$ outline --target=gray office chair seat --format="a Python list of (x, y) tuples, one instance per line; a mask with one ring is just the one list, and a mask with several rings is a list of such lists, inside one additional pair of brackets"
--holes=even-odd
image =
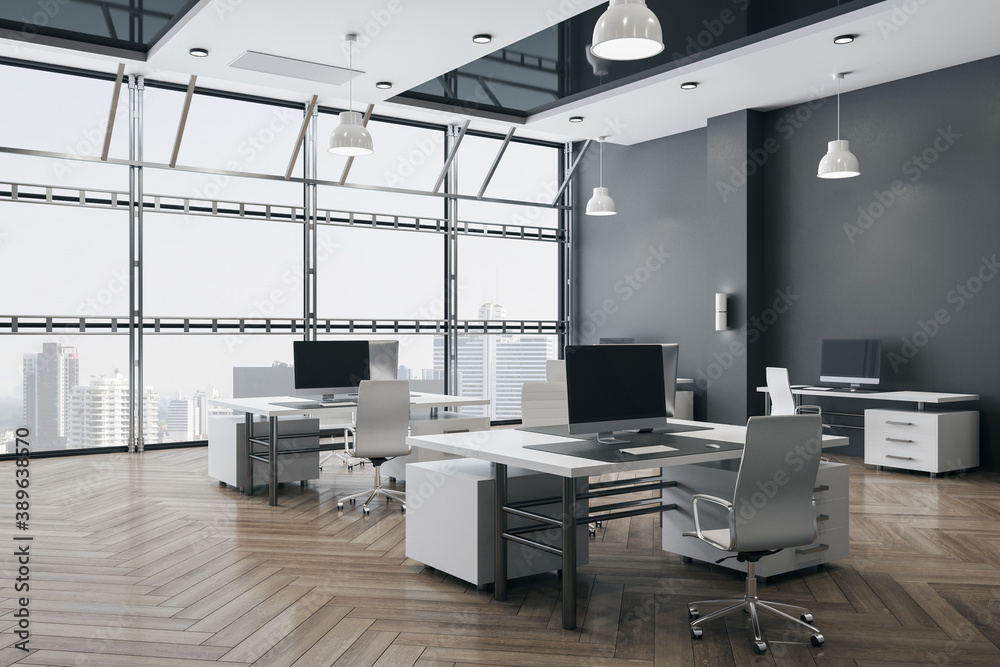
[[(704, 494), (693, 494), (691, 503), (696, 532), (685, 533), (729, 554), (718, 561), (734, 557), (747, 564), (746, 589), (742, 599), (692, 601), (688, 607), (692, 637), (699, 640), (703, 633), (700, 624), (742, 610), (749, 612), (754, 635), (754, 651), (760, 655), (766, 651), (757, 611), (764, 611), (812, 630), (811, 642), (815, 647), (824, 644), (824, 636), (811, 624), (813, 617), (806, 608), (761, 600), (757, 596), (756, 562), (783, 549), (812, 543), (817, 535), (815, 502), (812, 496), (820, 461), (821, 419), (818, 414), (751, 417), (747, 425), (745, 445), (732, 501)], [(726, 510), (728, 527), (703, 529), (699, 507), (702, 503)], [(701, 618), (698, 605), (725, 604), (730, 605)], [(766, 502), (760, 503), (761, 489), (769, 489)], [(754, 508), (752, 514), (738, 508)], [(797, 612), (797, 618), (781, 609)], [(803, 456), (802, 452), (817, 452), (810, 456)]]

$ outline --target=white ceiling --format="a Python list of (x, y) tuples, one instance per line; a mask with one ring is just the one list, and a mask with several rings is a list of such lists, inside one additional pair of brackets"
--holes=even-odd
[[(126, 72), (181, 83), (198, 74), (198, 85), (305, 102), (315, 93), (323, 106), (347, 107), (348, 87), (231, 68), (227, 65), (248, 50), (341, 68), (349, 66), (344, 37), (350, 31), (360, 35), (354, 54), (354, 68), (362, 72), (354, 78), (355, 108), (375, 102), (377, 113), (436, 122), (460, 122), (461, 113), (424, 110), (383, 100), (604, 2), (595, 0), (420, 0), (204, 0), (152, 48), (147, 61), (126, 61)], [(835, 93), (834, 71), (849, 72), (842, 89), (849, 91), (1000, 54), (1000, 3), (996, 0), (887, 0), (877, 5), (532, 116), (517, 134), (561, 141), (607, 136), (609, 141), (628, 145), (704, 126), (709, 118), (742, 109), (772, 109), (796, 104)], [(121, 59), (0, 38), (0, 55), (113, 72)], [(846, 31), (860, 35), (853, 45), (835, 46), (831, 38)], [(506, 131), (501, 123), (473, 118), (473, 128)], [(490, 32), (495, 40), (487, 46), (472, 43), (472, 34)], [(196, 46), (210, 49), (208, 58), (192, 58), (187, 51)], [(696, 91), (680, 91), (678, 84), (692, 79), (701, 83)], [(393, 82), (393, 90), (377, 90), (374, 83), (385, 80)], [(569, 124), (572, 114), (585, 116), (584, 123)]]

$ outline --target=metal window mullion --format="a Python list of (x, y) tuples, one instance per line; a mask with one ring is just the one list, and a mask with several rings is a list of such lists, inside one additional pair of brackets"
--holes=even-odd
[(307, 106), (306, 112), (312, 115), (305, 137), (305, 144), (303, 149), (304, 173), (303, 267), (304, 271), (303, 290), (303, 340), (316, 340), (318, 331), (317, 317), (318, 309), (317, 293), (318, 277), (317, 273), (318, 257), (318, 187), (315, 182), (317, 175), (317, 138), (318, 110), (313, 106)]
[[(562, 235), (558, 273), (560, 281), (558, 312), (558, 320), (564, 324), (565, 330), (560, 333), (558, 339), (559, 348), (557, 355), (561, 359), (566, 345), (576, 343), (573, 339), (570, 325), (573, 313), (573, 303), (574, 293), (572, 277), (572, 228), (574, 220), (573, 208), (558, 210), (559, 228)], [(560, 164), (560, 171), (566, 172), (568, 165), (573, 165), (573, 147), (571, 142), (567, 142), (564, 147), (562, 158)], [(563, 194), (563, 203), (572, 204), (574, 193), (574, 179), (567, 175), (568, 182)]]
[[(447, 219), (446, 224), (445, 272), (445, 308), (446, 328), (445, 351), (445, 393), (457, 393), (459, 389), (458, 384), (458, 237), (457, 229), (458, 221), (458, 200), (454, 198), (446, 198)], [(460, 128), (453, 125), (448, 128), (445, 157), (447, 161), (449, 154), (453, 158), (449, 166), (448, 175), (444, 185), (446, 194), (458, 193), (458, 161), (454, 153), (467, 127)]]
[[(130, 279), (129, 326), (129, 397), (130, 411), (128, 452), (144, 452), (143, 349), (143, 273), (142, 269), (143, 239), (143, 166), (134, 165), (129, 167), (129, 257)], [(141, 163), (143, 151), (142, 141), (143, 89), (143, 78), (129, 75), (129, 143), (130, 159)]]

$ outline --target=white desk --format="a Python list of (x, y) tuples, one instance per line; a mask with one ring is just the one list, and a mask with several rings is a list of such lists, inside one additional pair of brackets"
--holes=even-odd
[[(266, 457), (253, 453), (252, 441), (248, 439), (248, 468), (249, 480), (247, 486), (247, 495), (253, 495), (252, 460), (268, 461), (269, 505), (277, 505), (277, 463), (278, 455), (277, 442), (279, 438), (277, 424), (279, 417), (285, 417), (309, 415), (317, 417), (349, 407), (355, 407), (358, 403), (350, 401), (340, 401), (319, 405), (301, 397), (277, 396), (233, 399), (214, 399), (209, 401), (214, 405), (245, 413), (246, 433), (253, 433), (253, 415), (261, 415), (269, 419), (268, 440), (268, 452)], [(430, 408), (434, 414), (437, 409), (490, 404), (488, 399), (413, 392), (410, 397), (411, 408)], [(314, 451), (329, 451), (333, 446), (320, 446), (313, 448), (287, 451), (303, 453)], [(277, 404), (286, 403), (313, 404), (306, 407), (291, 407)]]
[[(579, 442), (575, 439), (512, 429), (409, 437), (407, 441), (410, 445), (495, 463), (496, 486), (495, 513), (495, 598), (501, 601), (507, 598), (507, 552), (505, 539), (537, 548), (534, 544), (522, 537), (505, 532), (507, 514), (534, 519), (561, 528), (562, 549), (542, 548), (548, 552), (562, 557), (563, 627), (572, 630), (576, 625), (576, 531), (578, 523), (587, 523), (588, 517), (578, 516), (575, 478), (594, 476), (609, 473), (740, 458), (743, 449), (715, 450), (707, 447), (701, 452), (636, 460), (622, 460), (611, 463), (526, 448), (527, 446)], [(563, 477), (561, 521), (542, 519), (507, 504), (507, 465)], [(686, 432), (677, 434), (711, 443), (743, 444), (746, 427), (679, 420), (670, 420), (674, 423), (713, 427), (709, 430)], [(823, 436), (823, 447), (848, 445), (847, 437)]]
[[(959, 402), (974, 401), (980, 399), (978, 394), (947, 393), (916, 391), (902, 391), (874, 392), (865, 390), (861, 391), (852, 391), (841, 389), (833, 389), (827, 390), (793, 385), (792, 392), (798, 402), (800, 396), (807, 396), (849, 398), (882, 401), (891, 401), (911, 403), (916, 403), (919, 411), (924, 410), (925, 404), (942, 404)], [(757, 392), (765, 394), (765, 412), (770, 413), (770, 399), (768, 387), (757, 387)]]

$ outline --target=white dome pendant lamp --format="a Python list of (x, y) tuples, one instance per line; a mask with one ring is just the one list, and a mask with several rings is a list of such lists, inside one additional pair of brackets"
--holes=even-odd
[(857, 158), (849, 149), (849, 141), (840, 139), (840, 82), (844, 77), (844, 73), (838, 73), (833, 76), (837, 81), (837, 140), (828, 143), (828, 152), (821, 160), (818, 167), (818, 178), (835, 179), (855, 177), (860, 175), (859, 163)]
[(616, 215), (615, 201), (610, 197), (608, 188), (603, 187), (603, 143), (606, 137), (602, 136), (597, 139), (600, 143), (599, 174), (599, 187), (594, 188), (593, 194), (592, 198), (588, 201), (586, 208), (586, 214), (592, 216), (607, 216)]
[(352, 157), (373, 154), (373, 142), (370, 134), (364, 126), (361, 113), (353, 111), (353, 53), (354, 45), (357, 41), (357, 35), (352, 33), (345, 36), (350, 48), (349, 64), (349, 110), (341, 113), (339, 125), (335, 128), (330, 137), (329, 152), (334, 154)]
[(646, 5), (644, 0), (610, 0), (609, 7), (598, 20), (594, 28), (591, 51), (599, 58), (618, 61), (642, 59), (659, 54), (664, 48), (661, 26), (656, 16)]

